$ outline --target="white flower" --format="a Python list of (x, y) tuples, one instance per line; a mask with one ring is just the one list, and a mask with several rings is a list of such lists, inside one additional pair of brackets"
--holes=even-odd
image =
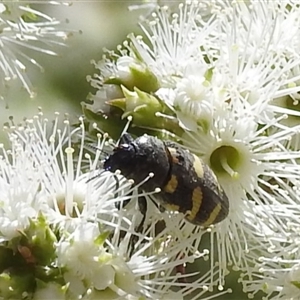
[[(135, 281), (134, 275), (126, 263), (123, 258), (114, 258), (111, 254), (107, 253), (105, 249), (101, 244), (97, 243), (97, 239), (100, 234), (98, 226), (96, 223), (81, 223), (69, 236), (59, 242), (57, 250), (58, 252), (58, 260), (59, 266), (67, 268), (68, 271), (65, 278), (70, 284), (70, 292), (74, 294), (78, 294), (78, 287), (85, 285), (92, 286), (97, 290), (104, 290), (108, 288), (115, 290), (116, 288), (116, 293), (127, 294), (134, 294), (139, 290)], [(78, 285), (78, 279), (82, 279), (82, 283)], [(80, 292), (83, 294), (84, 290)]]
[[(220, 34), (219, 52), (213, 72), (223, 79), (221, 84), (227, 92), (227, 100), (235, 103), (237, 111), (241, 106), (249, 109), (260, 123), (269, 122), (274, 116), (274, 112), (293, 114), (291, 110), (280, 109), (272, 104), (277, 98), (297, 93), (300, 87), (295, 84), (299, 78), (295, 70), (299, 64), (299, 56), (298, 45), (295, 41), (295, 34), (300, 28), (297, 20), (299, 16), (299, 8), (291, 4), (293, 8), (286, 12), (286, 6), (279, 1), (254, 3), (250, 6), (244, 2), (239, 2), (233, 5), (226, 3), (225, 13), (219, 15), (220, 21)], [(292, 47), (281, 47), (285, 44)], [(283, 30), (287, 25), (289, 29)]]
[[(233, 4), (229, 2), (216, 2), (208, 20), (201, 13), (201, 5), (194, 1), (187, 4), (179, 6), (179, 12), (171, 17), (165, 7), (156, 13), (153, 21), (147, 23), (143, 28), (152, 44), (152, 48), (145, 44), (142, 39), (131, 36), (132, 45), (126, 45), (127, 51), (142, 58), (143, 62), (157, 77), (161, 88), (155, 94), (161, 99), (173, 110), (182, 128), (195, 131), (198, 125), (205, 127), (210, 124), (213, 112), (223, 109), (224, 102), (233, 103), (232, 109), (238, 111), (245, 108), (257, 118), (257, 122), (262, 123), (270, 121), (276, 112), (295, 114), (292, 110), (286, 111), (278, 106), (270, 105), (272, 99), (276, 99), (290, 94), (295, 95), (300, 89), (296, 84), (298, 77), (296, 69), (299, 64), (299, 52), (296, 46), (294, 34), (287, 35), (280, 29), (288, 24), (293, 24), (293, 31), (298, 30), (297, 19), (298, 9), (294, 5), (291, 12), (293, 23), (290, 19), (290, 15), (279, 2), (280, 12), (280, 18), (272, 17), (278, 12), (275, 3), (251, 5), (240, 2)], [(295, 47), (287, 49), (280, 46), (279, 40), (281, 35), (285, 35), (286, 43)], [(264, 22), (263, 31), (258, 29), (260, 22)], [(261, 32), (259, 39), (256, 32)]]
[(92, 223), (80, 223), (76, 229), (69, 235), (68, 239), (60, 241), (59, 242), (57, 250), (58, 252), (58, 261), (59, 265), (65, 266), (80, 278), (84, 278), (87, 277), (92, 278), (94, 273), (94, 266), (97, 265), (95, 258), (96, 258), (101, 254), (100, 250), (95, 243), (96, 238), (100, 235), (99, 229), (96, 224)]
[(300, 263), (299, 259), (283, 259), (279, 257), (274, 256), (274, 258), (266, 258), (262, 257), (259, 264), (257, 264), (256, 269), (252, 280), (246, 279), (243, 280), (244, 290), (249, 293), (249, 297), (253, 297), (257, 292), (262, 291), (266, 293), (266, 297), (263, 299), (274, 299), (278, 300), (289, 299), (293, 300), (299, 299), (300, 295), (300, 283), (299, 279), (300, 271)]
[[(208, 67), (202, 70), (200, 65), (187, 66), (187, 74), (182, 78), (178, 79), (175, 89), (169, 88), (160, 88), (155, 94), (168, 105), (167, 106), (173, 110), (179, 122), (180, 127), (190, 131), (196, 131), (199, 125), (205, 128), (209, 127), (215, 110), (222, 109), (224, 101), (226, 100), (225, 95), (222, 91), (222, 82), (213, 74), (209, 75), (210, 71)], [(211, 77), (209, 80), (205, 77)]]
[[(250, 278), (247, 274), (242, 274), (241, 279), (244, 291), (249, 293), (250, 297), (261, 291), (266, 292), (266, 299), (270, 298), (275, 299), (298, 299), (300, 295), (299, 273), (300, 267), (300, 262), (299, 258), (300, 248), (299, 249), (300, 241), (299, 230), (300, 226), (299, 217), (299, 183), (292, 188), (282, 192), (278, 186), (273, 192), (280, 201), (281, 199), (281, 205), (269, 208), (281, 223), (282, 230), (278, 229), (273, 231), (269, 236), (269, 241), (272, 245), (259, 253), (259, 259), (252, 251), (246, 255), (252, 275)], [(263, 211), (261, 206), (256, 209)], [(290, 186), (293, 183), (289, 182)]]
[(29, 224), (29, 219), (37, 218), (39, 211), (43, 211), (48, 209), (48, 205), (40, 198), (41, 193), (39, 192), (41, 174), (40, 170), (34, 165), (28, 149), (24, 149), (15, 135), (11, 135), (10, 140), (13, 145), (13, 149), (6, 151), (2, 144), (2, 154), (0, 162), (1, 168), (0, 178), (1, 200), (0, 217), (1, 234), (0, 241), (9, 240), (18, 235), (20, 230), (24, 230)]
[[(162, 87), (168, 87), (176, 85), (177, 79), (187, 76), (190, 66), (194, 66), (194, 68), (200, 67), (200, 71), (209, 67), (209, 63), (204, 62), (206, 53), (201, 51), (201, 47), (209, 49), (210, 42), (216, 38), (211, 34), (216, 30), (217, 22), (212, 18), (206, 23), (202, 21), (199, 15), (201, 8), (196, 1), (186, 5), (179, 4), (179, 13), (171, 15), (166, 6), (154, 15), (154, 20), (147, 23), (146, 27), (143, 26), (144, 31), (152, 44), (151, 48), (144, 43), (142, 39), (138, 37), (130, 36), (132, 44), (132, 48), (136, 50), (141, 58), (157, 77)], [(199, 21), (198, 26), (195, 20)]]
[(62, 39), (67, 39), (67, 33), (57, 28), (60, 22), (38, 10), (29, 7), (31, 1), (6, 1), (0, 4), (0, 26), (1, 30), (0, 39), (1, 58), (0, 59), (0, 82), (2, 97), (5, 88), (10, 80), (18, 79), (32, 98), (35, 95), (29, 79), (25, 72), (27, 63), (35, 65), (41, 69), (43, 68), (38, 62), (24, 53), (20, 52), (20, 47), (26, 49), (36, 51), (50, 55), (56, 55), (54, 50), (49, 49), (49, 45), (63, 45)]
[[(292, 185), (299, 183), (300, 176), (295, 163), (299, 155), (299, 151), (292, 151), (284, 147), (283, 143), (300, 131), (299, 125), (293, 128), (283, 128), (270, 135), (262, 135), (263, 131), (268, 129), (267, 124), (262, 131), (258, 129), (258, 125), (252, 117), (247, 116), (247, 110), (243, 114), (241, 110), (237, 113), (224, 110), (223, 116), (219, 115), (214, 121), (208, 131), (186, 132), (186, 138), (183, 139), (184, 145), (203, 158), (204, 162), (210, 165), (215, 172), (221, 185), (229, 198), (230, 206), (230, 212), (228, 218), (221, 224), (216, 226), (212, 232), (217, 234), (219, 254), (218, 262), (226, 269), (226, 260), (238, 268), (247, 265), (245, 255), (251, 247), (250, 243), (261, 243), (263, 250), (271, 245), (264, 244), (270, 236), (280, 230), (284, 234), (288, 234), (288, 227), (282, 225), (282, 220), (276, 213), (276, 208), (289, 202), (294, 202), (297, 196), (294, 196)], [(292, 182), (290, 187), (284, 184), (285, 181)], [(280, 196), (284, 192), (286, 196), (284, 201)], [(243, 119), (238, 117), (244, 115)], [(257, 207), (261, 208), (260, 212)]]

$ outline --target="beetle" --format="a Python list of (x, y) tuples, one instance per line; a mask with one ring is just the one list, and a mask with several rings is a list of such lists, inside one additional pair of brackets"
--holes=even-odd
[(203, 162), (200, 158), (183, 147), (171, 141), (163, 141), (155, 137), (146, 134), (135, 139), (128, 133), (124, 133), (121, 137), (119, 143), (113, 150), (112, 154), (105, 159), (103, 166), (105, 170), (113, 172), (120, 170), (122, 175), (128, 179), (133, 179), (136, 184), (140, 183), (152, 173), (155, 175), (146, 181), (139, 187), (146, 192), (152, 192), (158, 187), (161, 191), (155, 195), (155, 198), (162, 207), (168, 210), (174, 210), (184, 214), (187, 221), (195, 225), (205, 226), (204, 227), (221, 222), (228, 216), (229, 210), (229, 200), (225, 193), (219, 185), (217, 178), (208, 165)]

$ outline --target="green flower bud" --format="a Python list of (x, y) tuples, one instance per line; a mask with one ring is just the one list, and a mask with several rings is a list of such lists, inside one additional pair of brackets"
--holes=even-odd
[(30, 224), (28, 228), (25, 231), (21, 232), (21, 236), (15, 238), (11, 241), (9, 246), (14, 252), (19, 254), (23, 259), (23, 264), (46, 265), (50, 264), (56, 256), (55, 253), (55, 246), (54, 244), (57, 240), (55, 235), (46, 222), (45, 218), (41, 214), (37, 220), (29, 220)]
[(123, 86), (122, 88), (125, 98), (111, 100), (106, 103), (118, 107), (124, 111), (122, 118), (125, 118), (130, 115), (133, 117), (133, 121), (134, 125), (141, 127), (155, 129), (165, 129), (172, 132), (179, 134), (181, 133), (181, 129), (179, 128), (178, 123), (168, 118), (158, 115), (173, 115), (172, 111), (161, 101), (152, 95), (136, 88), (135, 87), (133, 92), (127, 89)]
[(46, 222), (45, 218), (41, 215), (35, 223), (32, 223), (33, 227), (32, 237), (31, 241), (32, 241), (33, 252), (37, 260), (40, 265), (46, 265), (53, 261), (56, 256), (55, 251), (55, 242), (57, 242), (57, 238), (52, 230)]
[(157, 78), (155, 75), (145, 64), (138, 60), (128, 56), (121, 56), (116, 63), (118, 77), (112, 77), (104, 81), (105, 84), (112, 84), (121, 85), (132, 91), (133, 91), (135, 87), (148, 93), (157, 91), (159, 88), (159, 83)]

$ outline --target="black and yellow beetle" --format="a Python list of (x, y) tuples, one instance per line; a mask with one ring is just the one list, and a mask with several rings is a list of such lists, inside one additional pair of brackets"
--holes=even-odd
[(212, 170), (198, 157), (172, 141), (163, 141), (155, 137), (146, 135), (133, 139), (130, 134), (126, 133), (121, 136), (117, 147), (114, 149), (112, 154), (108, 156), (104, 163), (104, 169), (113, 172), (120, 169), (122, 175), (129, 179), (133, 179), (136, 185), (146, 178), (151, 172), (155, 175), (144, 183), (140, 188), (149, 193), (157, 188), (161, 190), (155, 197), (164, 208), (181, 212), (185, 215), (185, 219), (195, 225), (207, 226), (221, 222), (227, 217), (229, 210), (229, 202), (226, 195), (219, 185), (216, 177)]

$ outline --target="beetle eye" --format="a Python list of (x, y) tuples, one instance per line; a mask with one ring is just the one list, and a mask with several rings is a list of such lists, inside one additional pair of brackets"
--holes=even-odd
[(119, 145), (120, 146), (116, 149), (124, 150), (128, 150), (130, 146), (129, 144), (123, 144)]
[(135, 144), (133, 143), (129, 143), (131, 144), (123, 143), (125, 144), (121, 144), (118, 146), (119, 147), (115, 149), (120, 150), (131, 152), (137, 152), (137, 148)]

